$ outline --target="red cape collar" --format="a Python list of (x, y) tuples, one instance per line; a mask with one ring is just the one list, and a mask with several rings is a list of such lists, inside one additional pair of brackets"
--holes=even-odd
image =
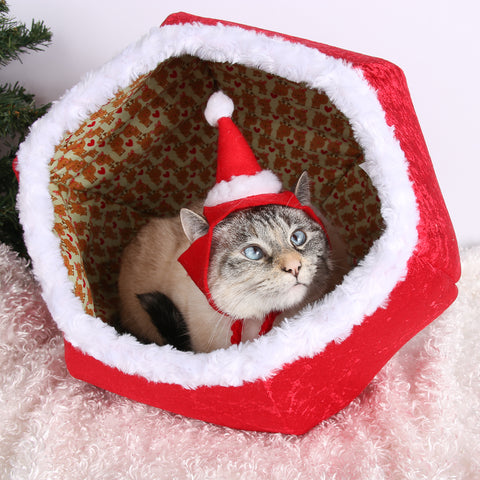
[[(244, 323), (244, 320), (235, 320), (231, 326), (231, 330), (232, 334), (230, 340), (232, 345), (241, 343), (242, 337)], [(275, 320), (277, 316), (280, 312), (273, 311), (266, 315), (262, 324), (258, 335), (260, 336), (265, 334), (269, 332), (272, 328)]]

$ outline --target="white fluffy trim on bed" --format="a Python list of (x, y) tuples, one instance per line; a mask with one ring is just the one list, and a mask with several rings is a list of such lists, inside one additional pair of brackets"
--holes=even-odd
[[(386, 123), (384, 113), (374, 91), (360, 72), (344, 61), (329, 57), (311, 48), (236, 27), (219, 25), (186, 24), (155, 28), (142, 40), (131, 46), (96, 72), (88, 75), (57, 102), (46, 115), (35, 123), (18, 153), (20, 180), (18, 203), (27, 246), (33, 261), (35, 274), (42, 286), (43, 295), (55, 321), (71, 344), (106, 364), (130, 374), (138, 374), (152, 381), (175, 383), (191, 388), (203, 385), (233, 386), (269, 376), (284, 364), (322, 352), (328, 343), (345, 339), (364, 317), (387, 303), (392, 288), (407, 275), (407, 263), (417, 243), (418, 214), (415, 197), (407, 172), (407, 162), (392, 129)], [(75, 295), (60, 253), (59, 241), (53, 232), (53, 208), (48, 188), (49, 176), (48, 165), (57, 145), (66, 132), (74, 130), (121, 89), (168, 58), (188, 53), (210, 61), (239, 63), (275, 74), (325, 92), (338, 109), (349, 117), (356, 139), (365, 152), (365, 169), (379, 193), (382, 214), (386, 227), (367, 255), (336, 290), (281, 327), (253, 342), (206, 354), (179, 353), (168, 346), (142, 345), (129, 335), (119, 336), (112, 327), (84, 312), (80, 301)]]

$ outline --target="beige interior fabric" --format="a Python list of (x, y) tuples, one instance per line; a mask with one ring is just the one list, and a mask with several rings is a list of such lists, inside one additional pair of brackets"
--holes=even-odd
[(75, 287), (75, 294), (82, 299), (86, 313), (108, 320), (117, 308), (116, 283), (122, 249), (150, 216), (176, 215), (181, 207), (204, 197), (215, 181), (217, 131), (206, 123), (202, 112), (210, 95), (219, 87), (236, 103), (233, 119), (253, 149), (262, 167), (271, 169), (281, 178), (286, 188), (292, 187), (301, 172), (307, 169), (313, 182), (313, 201), (339, 229), (348, 246), (354, 262), (362, 258), (382, 232), (383, 224), (377, 192), (360, 166), (363, 161), (363, 152), (355, 140), (348, 119), (336, 109), (325, 94), (260, 70), (232, 64), (208, 62), (192, 56), (183, 56), (168, 60), (121, 91), (80, 126), (77, 131), (66, 134), (51, 161), (50, 189), (55, 211), (55, 230), (61, 241), (62, 256)]

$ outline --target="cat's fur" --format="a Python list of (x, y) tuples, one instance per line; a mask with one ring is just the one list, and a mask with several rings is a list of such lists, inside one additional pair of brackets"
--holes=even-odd
[[(279, 205), (267, 205), (238, 211), (231, 214), (214, 228), (208, 276), (209, 289), (216, 306), (228, 315), (223, 315), (213, 308), (177, 260), (195, 239), (207, 233), (208, 225), (202, 216), (190, 210), (182, 209), (180, 216), (173, 218), (155, 218), (142, 228), (135, 239), (124, 251), (119, 280), (119, 289), (121, 309), (120, 321), (122, 328), (142, 340), (159, 344), (172, 343), (179, 349), (206, 352), (230, 346), (231, 326), (236, 319), (244, 319), (242, 342), (257, 337), (265, 315), (273, 311), (281, 312), (276, 319), (276, 325), (284, 318), (292, 315), (307, 304), (320, 298), (340, 282), (347, 269), (347, 259), (344, 247), (327, 225), (331, 248), (321, 227), (301, 210)], [(294, 193), (303, 205), (310, 201), (308, 176), (304, 173), (299, 180)], [(265, 256), (257, 260), (248, 259), (244, 250), (251, 245), (261, 248)], [(292, 233), (300, 229), (305, 233), (307, 239), (303, 245), (295, 246), (291, 240)]]

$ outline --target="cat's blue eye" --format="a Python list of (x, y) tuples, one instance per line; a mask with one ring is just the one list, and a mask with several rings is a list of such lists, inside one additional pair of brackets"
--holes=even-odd
[(301, 246), (306, 242), (307, 237), (304, 231), (302, 230), (298, 230), (294, 231), (290, 238), (291, 243), (296, 247)]
[(247, 246), (243, 251), (243, 253), (248, 259), (253, 260), (259, 260), (264, 257), (264, 253), (263, 251), (260, 247), (256, 246)]

